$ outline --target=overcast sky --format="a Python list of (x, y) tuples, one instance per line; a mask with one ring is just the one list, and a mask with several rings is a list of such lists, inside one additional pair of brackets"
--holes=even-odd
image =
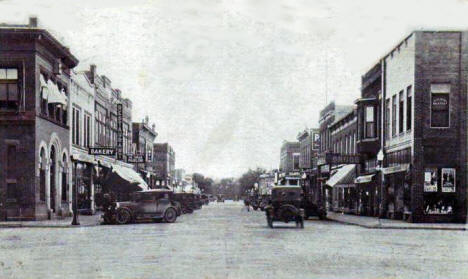
[(70, 48), (72, 52), (80, 61), (78, 69), (84, 69), (94, 62), (100, 74), (104, 74), (112, 80), (112, 85), (133, 101), (133, 119), (138, 122), (146, 115), (155, 123), (159, 134), (156, 142), (169, 142), (176, 150), (176, 167), (218, 178), (239, 175), (250, 167), (276, 168), (279, 163), (279, 151), (283, 140), (294, 140), (298, 132), (306, 127), (317, 127), (319, 110), (329, 101), (334, 100), (340, 104), (350, 104), (359, 96), (360, 76), (412, 30), (423, 29), (468, 29), (468, 1), (348, 1), (314, 1), (230, 0), (222, 1), (194, 0), (140, 1), (136, 0), (24, 1), (0, 0), (0, 22), (26, 23), (30, 14), (38, 16), (40, 26), (48, 29)]

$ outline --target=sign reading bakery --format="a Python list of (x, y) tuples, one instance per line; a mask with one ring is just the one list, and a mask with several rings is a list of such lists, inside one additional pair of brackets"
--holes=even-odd
[(449, 104), (449, 95), (447, 94), (433, 94), (432, 99), (432, 109), (438, 111), (443, 111), (448, 110)]

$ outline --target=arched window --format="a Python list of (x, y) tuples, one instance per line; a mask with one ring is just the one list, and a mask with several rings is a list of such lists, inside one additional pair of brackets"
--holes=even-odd
[(46, 181), (45, 183), (46, 177), (45, 171), (46, 167), (46, 153), (44, 149), (45, 148), (41, 148), (40, 153), (39, 179), (40, 195), (40, 201), (45, 201), (45, 195)]
[(67, 157), (65, 153), (63, 155), (62, 162), (62, 166), (61, 185), (61, 197), (62, 201), (67, 201), (68, 188), (67, 177), (67, 167), (68, 169)]

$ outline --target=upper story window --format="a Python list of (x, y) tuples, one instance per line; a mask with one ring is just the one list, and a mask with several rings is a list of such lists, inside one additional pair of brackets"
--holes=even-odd
[(398, 127), (399, 133), (402, 133), (404, 130), (404, 105), (405, 101), (403, 89), (399, 94), (399, 115), (398, 120), (399, 118), (399, 123)]
[(440, 128), (445, 128), (450, 126), (449, 106), (450, 106), (449, 100), (450, 94), (450, 84), (431, 84), (431, 127)]
[(73, 106), (72, 113), (72, 143), (78, 145), (80, 144), (80, 110), (74, 107)]
[(386, 139), (389, 139), (390, 137), (390, 112), (391, 112), (390, 108), (391, 104), (390, 103), (390, 99), (387, 99), (385, 103), (385, 135)]
[(407, 103), (406, 104), (406, 128), (407, 130), (411, 130), (412, 128), (412, 87), (411, 85), (407, 87), (406, 94)]
[(374, 106), (366, 106), (365, 115), (365, 138), (375, 138), (376, 136), (376, 127), (375, 114), (375, 110)]
[(16, 110), (19, 105), (19, 88), (18, 69), (14, 68), (0, 68), (0, 110)]

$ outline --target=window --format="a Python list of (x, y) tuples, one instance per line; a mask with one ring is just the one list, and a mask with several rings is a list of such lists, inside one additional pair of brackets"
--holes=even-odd
[(19, 89), (18, 70), (15, 68), (0, 68), (0, 109), (5, 110), (13, 110), (18, 108), (19, 102)]
[(84, 114), (83, 133), (83, 146), (86, 147), (90, 147), (91, 135), (90, 133), (91, 129), (90, 124), (91, 126), (91, 116), (87, 115), (89, 114)]
[(391, 118), (390, 111), (390, 99), (387, 99), (386, 102), (385, 120), (385, 133), (386, 139), (389, 139), (390, 137), (390, 116)]
[(442, 128), (449, 127), (450, 123), (449, 111), (449, 107), (450, 85), (448, 84), (431, 84), (431, 127)]
[(80, 110), (74, 107), (72, 110), (72, 122), (73, 120), (72, 127), (72, 143), (78, 145), (80, 144)]
[(17, 164), (16, 157), (17, 159), (16, 145), (11, 145), (11, 144), (7, 146), (7, 160), (6, 164), (7, 188), (7, 199), (17, 200), (15, 199), (17, 199), (17, 180), (16, 182), (17, 174)]
[(392, 136), (393, 138), (396, 134), (396, 105), (397, 107), (396, 100), (396, 96), (395, 94), (392, 98), (392, 124), (391, 122), (392, 128)]
[(411, 130), (412, 128), (412, 86), (408, 86), (407, 89), (407, 95), (406, 114), (406, 126), (407, 130)]
[(399, 126), (398, 124), (399, 130), (398, 128), (400, 134), (401, 133), (404, 131), (404, 100), (405, 102), (404, 93), (402, 89), (399, 94)]
[(366, 107), (365, 116), (365, 137), (368, 138), (374, 138), (376, 133), (375, 132), (375, 126), (376, 124), (374, 112), (374, 106), (368, 106)]

